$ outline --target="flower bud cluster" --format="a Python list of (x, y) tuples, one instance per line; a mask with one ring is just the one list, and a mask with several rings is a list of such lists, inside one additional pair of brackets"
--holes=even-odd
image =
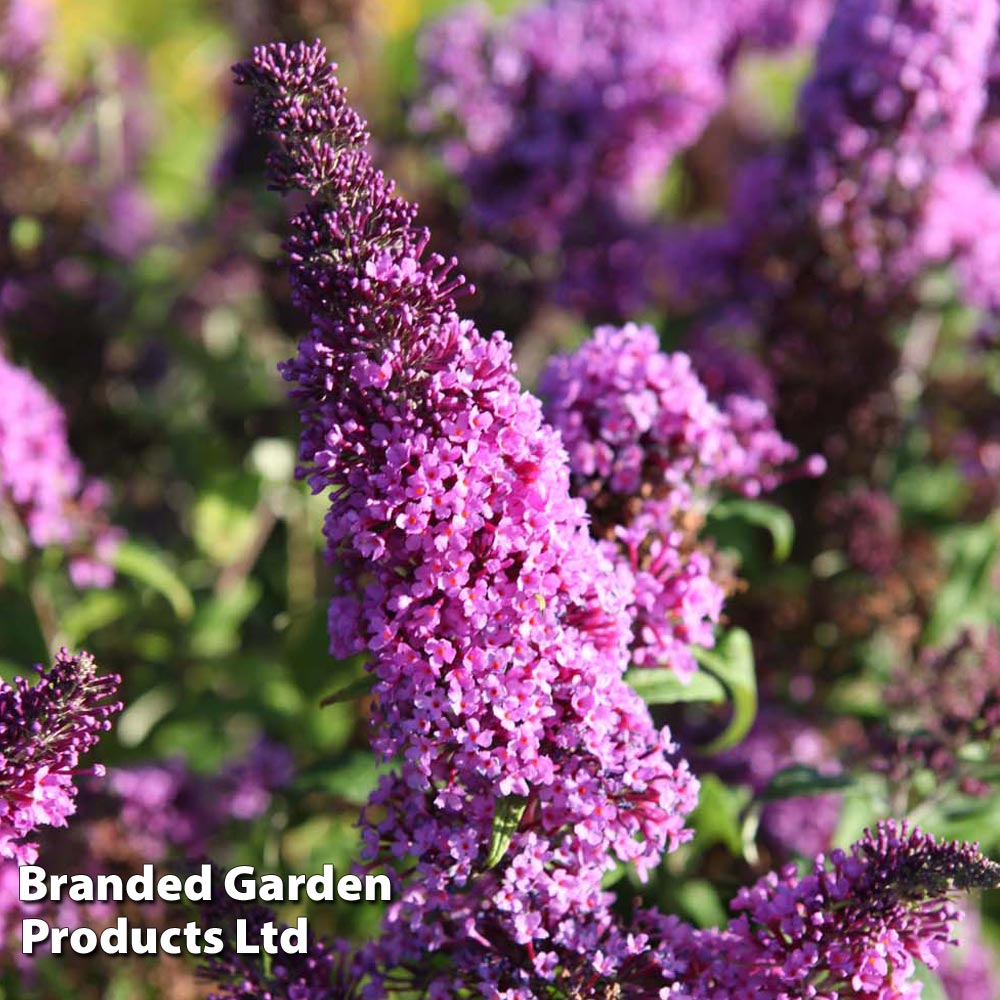
[(784, 1000), (795, 997), (829, 1000), (852, 996), (884, 1000), (916, 1000), (922, 988), (914, 979), (917, 961), (936, 968), (944, 949), (952, 940), (950, 926), (959, 916), (948, 895), (953, 892), (998, 885), (1000, 868), (980, 855), (975, 845), (940, 841), (909, 826), (888, 821), (867, 832), (849, 851), (834, 850), (827, 858), (820, 854), (809, 873), (799, 876), (793, 864), (740, 891), (732, 905), (737, 915), (724, 930), (695, 931), (671, 918), (652, 918), (660, 930), (651, 933), (665, 978), (675, 980), (671, 988), (659, 995), (711, 1000)]
[(61, 649), (51, 669), (38, 668), (39, 678), (33, 686), (25, 678), (17, 677), (9, 684), (0, 684), (0, 858), (30, 863), (37, 857), (36, 845), (24, 839), (40, 826), (65, 826), (67, 817), (75, 811), (76, 788), (72, 779), (79, 774), (104, 773), (101, 765), (80, 769), (80, 758), (98, 742), (101, 734), (110, 728), (111, 718), (122, 706), (112, 700), (120, 679), (114, 675), (98, 676), (93, 660), (88, 654), (72, 655)]

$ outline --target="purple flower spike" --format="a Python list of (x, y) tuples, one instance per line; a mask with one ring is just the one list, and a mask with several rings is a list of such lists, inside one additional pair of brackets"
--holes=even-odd
[(950, 893), (1000, 885), (1000, 867), (980, 855), (975, 845), (937, 841), (927, 833), (888, 821), (869, 832), (847, 852), (838, 850), (818, 857), (811, 872), (800, 877), (793, 865), (765, 877), (751, 888), (741, 890), (732, 906), (739, 915), (723, 930), (694, 931), (672, 918), (649, 918), (660, 927), (651, 934), (666, 979), (675, 991), (658, 994), (705, 1000), (789, 1000), (794, 997), (821, 1000), (856, 997), (868, 1000), (917, 1000), (921, 986), (912, 979), (918, 961), (936, 968), (959, 913), (949, 898)]
[[(614, 855), (646, 872), (689, 835), (683, 820), (694, 804), (697, 786), (684, 763), (672, 763), (669, 732), (655, 728), (644, 704), (624, 682), (630, 630), (616, 575), (589, 534), (583, 501), (571, 497), (569, 468), (558, 434), (544, 423), (538, 401), (519, 388), (502, 334), (487, 339), (454, 312), (455, 264), (425, 253), (429, 234), (415, 225), (415, 207), (393, 195), (391, 183), (370, 163), (364, 122), (348, 107), (320, 45), (261, 47), (235, 74), (255, 89), (257, 122), (278, 135), (279, 151), (271, 158), (272, 180), (282, 190), (298, 187), (315, 198), (295, 219), (287, 246), (295, 296), (312, 323), (296, 357), (282, 368), (303, 411), (302, 462), (314, 488), (331, 494), (325, 532), (341, 592), (330, 605), (331, 649), (340, 656), (366, 652), (373, 675), (372, 743), (379, 757), (400, 762), (375, 793), (363, 824), (368, 861), (388, 861), (411, 873), (388, 917), (380, 965), (426, 962), (428, 953), (447, 948), (462, 967), (489, 979), (481, 950), (487, 946), (527, 948), (527, 967), (551, 977), (560, 953), (589, 954), (595, 932), (611, 920), (601, 881)], [(508, 850), (490, 860), (495, 815), (501, 809), (515, 816)]]
[[(570, 487), (608, 498), (608, 525), (628, 528), (633, 515), (660, 518), (677, 496), (752, 481), (764, 488), (791, 454), (763, 411), (739, 412), (712, 403), (685, 355), (666, 356), (637, 327), (598, 335), (596, 375), (567, 361), (561, 406), (574, 464), (534, 398), (519, 389), (503, 335), (486, 338), (455, 313), (456, 263), (427, 254), (428, 234), (368, 156), (366, 125), (349, 106), (320, 45), (260, 47), (235, 73), (255, 91), (257, 123), (278, 138), (270, 169), (275, 187), (309, 194), (286, 245), (295, 296), (311, 327), (284, 372), (302, 409), (301, 472), (331, 501), (324, 530), (339, 592), (329, 607), (332, 650), (338, 656), (364, 654), (372, 677), (371, 736), (377, 756), (392, 763), (363, 814), (364, 863), (388, 867), (397, 888), (379, 939), (362, 949), (340, 989), (347, 992), (363, 971), (370, 1000), (398, 990), (435, 998), (469, 995), (525, 1000), (544, 996), (787, 1000), (792, 997), (910, 998), (915, 961), (935, 962), (955, 914), (949, 892), (997, 884), (999, 869), (966, 844), (939, 844), (925, 834), (889, 823), (800, 876), (792, 868), (770, 876), (736, 897), (737, 916), (725, 930), (697, 931), (674, 918), (647, 915), (623, 929), (601, 884), (615, 861), (632, 862), (643, 876), (689, 834), (683, 826), (698, 789), (684, 762), (672, 763), (673, 743), (622, 679), (633, 649), (635, 586), (592, 532), (584, 502)], [(270, 988), (253, 971), (234, 970), (247, 996)], [(294, 983), (304, 997), (323, 986), (307, 980)], [(611, 406), (592, 387), (610, 379)], [(661, 552), (641, 547), (659, 570)], [(677, 548), (664, 533), (663, 553)]]
[(100, 735), (111, 727), (110, 718), (122, 708), (120, 703), (111, 701), (120, 681), (115, 675), (98, 676), (92, 658), (86, 653), (74, 656), (61, 649), (51, 669), (37, 668), (40, 678), (32, 687), (25, 678), (16, 677), (11, 684), (0, 684), (0, 857), (30, 864), (36, 856), (35, 844), (23, 841), (37, 826), (65, 826), (67, 817), (75, 811), (74, 775), (104, 773), (101, 765), (80, 769), (80, 758), (98, 742)]

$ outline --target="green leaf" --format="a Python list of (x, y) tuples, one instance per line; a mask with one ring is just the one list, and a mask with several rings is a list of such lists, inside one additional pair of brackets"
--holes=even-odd
[(351, 682), (344, 687), (325, 697), (319, 704), (324, 707), (339, 703), (351, 701), (368, 695), (374, 687), (378, 679), (375, 673), (370, 672)]
[(892, 495), (900, 507), (905, 519), (955, 517), (959, 514), (967, 486), (957, 466), (950, 464), (933, 466), (925, 456), (918, 464), (902, 471), (896, 476), (892, 486)]
[(836, 830), (832, 839), (833, 844), (852, 843), (861, 837), (865, 829), (873, 825), (892, 811), (886, 797), (886, 785), (884, 776), (867, 773), (859, 773), (853, 785), (845, 791)]
[(701, 878), (686, 878), (676, 889), (676, 904), (681, 913), (701, 928), (724, 926), (728, 918), (726, 907), (720, 899), (718, 890), (709, 880)]
[(716, 844), (723, 844), (734, 857), (742, 856), (742, 825), (741, 812), (747, 803), (749, 795), (746, 789), (737, 787), (731, 788), (710, 772), (700, 777), (700, 788), (697, 807), (690, 817), (691, 827), (696, 831), (698, 848), (703, 851)]
[(924, 632), (924, 641), (929, 644), (942, 644), (962, 625), (988, 622), (996, 611), (996, 593), (992, 575), (1000, 546), (1000, 534), (996, 520), (992, 518), (986, 522), (956, 527), (943, 534), (940, 540), (940, 554), (947, 569), (945, 580), (938, 593), (933, 612)]
[(16, 252), (26, 255), (32, 254), (40, 245), (44, 236), (43, 228), (38, 219), (32, 216), (22, 215), (16, 217), (11, 224), (9, 234), (10, 242)]
[(516, 795), (496, 799), (491, 839), (485, 865), (485, 870), (490, 870), (498, 864), (506, 854), (513, 836), (517, 829), (527, 804), (527, 798)]
[(757, 711), (757, 693), (754, 658), (751, 639), (743, 629), (731, 629), (722, 637), (714, 650), (695, 648), (694, 653), (702, 668), (717, 678), (727, 690), (733, 707), (732, 718), (726, 730), (704, 748), (708, 753), (716, 752), (738, 744), (752, 727)]
[(758, 798), (765, 800), (772, 800), (819, 795), (848, 788), (853, 784), (852, 778), (843, 774), (836, 775), (824, 774), (812, 767), (801, 764), (795, 764), (776, 773)]
[(721, 501), (712, 508), (709, 516), (715, 520), (723, 520), (738, 519), (769, 532), (772, 539), (774, 559), (778, 562), (784, 562), (791, 553), (794, 541), (795, 528), (793, 520), (786, 510), (773, 504), (757, 500), (734, 498)]
[(60, 615), (60, 628), (68, 645), (72, 648), (80, 646), (92, 633), (117, 621), (127, 610), (128, 602), (123, 594), (114, 591), (100, 590), (93, 590), (87, 592), (75, 603)]
[(167, 563), (162, 555), (149, 546), (129, 539), (119, 546), (115, 559), (115, 568), (117, 572), (151, 588), (168, 601), (179, 619), (187, 620), (192, 617), (195, 607), (192, 595), (180, 578)]
[(132, 701), (121, 714), (116, 727), (118, 740), (123, 747), (135, 747), (142, 743), (150, 733), (175, 707), (177, 699), (176, 694), (165, 685), (160, 685), (144, 692)]
[(294, 790), (301, 793), (319, 790), (336, 796), (353, 805), (360, 807), (366, 803), (370, 794), (378, 784), (379, 776), (391, 770), (391, 765), (378, 763), (370, 752), (357, 751), (345, 758), (323, 761), (298, 776), (294, 784)]
[(240, 646), (240, 632), (244, 623), (259, 601), (262, 593), (262, 584), (255, 577), (241, 578), (231, 587), (223, 592), (215, 594), (201, 603), (190, 629), (190, 644), (192, 652), (199, 657), (218, 657), (234, 651)]
[(626, 863), (620, 862), (616, 862), (612, 868), (603, 875), (601, 882), (601, 886), (602, 890), (607, 890), (612, 888), (628, 875), (629, 871), (629, 867)]
[(245, 475), (231, 476), (222, 479), (198, 498), (192, 510), (192, 535), (200, 550), (217, 566), (223, 567), (236, 563), (253, 544), (259, 529), (254, 515), (259, 492), (259, 483), (256, 477)]
[(914, 980), (922, 984), (923, 988), (920, 994), (921, 1000), (948, 1000), (948, 995), (945, 990), (944, 986), (937, 974), (922, 963), (918, 962), (913, 976)]
[(654, 668), (635, 668), (627, 671), (624, 677), (625, 681), (643, 698), (648, 705), (661, 705), (685, 702), (700, 702), (721, 703), (726, 700), (726, 690), (716, 677), (703, 671), (696, 672), (687, 682), (680, 679), (672, 670)]

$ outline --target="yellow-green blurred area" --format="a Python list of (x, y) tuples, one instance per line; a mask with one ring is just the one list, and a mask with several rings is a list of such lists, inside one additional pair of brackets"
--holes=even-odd
[[(134, 50), (144, 67), (148, 83), (153, 144), (145, 172), (150, 195), (165, 219), (182, 217), (203, 204), (207, 196), (206, 177), (218, 148), (224, 123), (231, 64), (244, 56), (248, 45), (273, 40), (267, 37), (243, 37), (254, 20), (256, 0), (226, 4), (209, 0), (52, 0), (57, 20), (50, 53), (54, 65), (71, 77), (96, 74), (111, 51), (122, 46)], [(455, 0), (317, 0), (296, 5), (304, 25), (327, 44), (345, 79), (373, 118), (393, 114), (402, 93), (415, 81), (415, 36), (421, 24), (454, 5)], [(491, 6), (501, 12), (517, 5), (517, 0), (492, 0)]]

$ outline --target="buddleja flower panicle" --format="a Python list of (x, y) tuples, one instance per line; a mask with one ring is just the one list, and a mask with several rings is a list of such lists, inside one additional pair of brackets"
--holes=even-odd
[[(913, 979), (917, 961), (935, 968), (951, 936), (959, 911), (947, 896), (962, 886), (996, 884), (998, 868), (969, 844), (937, 841), (930, 835), (891, 820), (867, 831), (848, 851), (837, 850), (817, 857), (811, 871), (801, 875), (793, 864), (771, 873), (738, 893), (731, 907), (737, 914), (725, 929), (695, 930), (673, 918), (642, 911), (636, 924), (650, 940), (650, 953), (660, 964), (661, 979), (668, 987), (658, 995), (710, 1000), (789, 1000), (794, 997), (821, 1000), (862, 997), (868, 1000), (912, 1000), (920, 995), (920, 984)], [(655, 996), (647, 987), (633, 991), (628, 982), (622, 984), (626, 995)]]
[(85, 653), (75, 656), (64, 649), (58, 653), (52, 668), (37, 667), (39, 678), (34, 685), (18, 676), (9, 684), (0, 684), (0, 857), (30, 862), (36, 856), (35, 845), (24, 840), (37, 826), (65, 826), (66, 818), (75, 811), (73, 777), (88, 773), (103, 774), (103, 765), (80, 768), (80, 759), (111, 726), (111, 719), (121, 708), (121, 703), (112, 700), (120, 680), (116, 675), (98, 675), (92, 657)]
[(633, 636), (631, 655), (635, 665), (668, 667), (686, 680), (697, 670), (693, 646), (713, 646), (728, 587), (728, 567), (697, 534), (713, 498), (727, 488), (753, 497), (796, 475), (821, 473), (823, 466), (818, 456), (793, 466), (799, 452), (775, 428), (767, 403), (738, 392), (726, 392), (720, 406), (711, 399), (688, 354), (661, 352), (657, 335), (651, 327), (628, 324), (620, 328), (600, 325), (575, 353), (553, 357), (539, 379), (547, 418), (560, 433), (569, 456), (574, 491), (587, 501), (593, 532), (628, 594)]
[[(342, 134), (308, 130), (330, 120), (294, 112), (326, 102), (337, 108), (344, 94), (328, 73), (317, 71), (320, 46), (259, 50), (237, 77), (256, 86), (256, 101), (280, 105), (259, 120), (282, 125), (278, 143), (305, 170), (334, 163), (335, 154), (316, 154), (317, 143), (346, 147), (334, 173), (301, 184), (321, 195), (295, 217), (288, 259), (298, 299), (312, 327), (284, 371), (303, 412), (301, 456), (315, 489), (329, 489), (330, 505), (324, 528), (339, 592), (330, 605), (331, 650), (340, 657), (366, 652), (374, 678), (371, 738), (377, 756), (397, 763), (372, 796), (362, 824), (366, 862), (413, 863), (377, 945), (379, 969), (405, 964), (418, 975), (432, 953), (445, 949), (461, 970), (476, 970), (489, 948), (526, 950), (532, 974), (552, 978), (561, 955), (584, 956), (612, 922), (601, 882), (612, 854), (646, 872), (689, 835), (683, 820), (695, 803), (696, 784), (684, 762), (673, 763), (670, 733), (656, 729), (642, 700), (624, 683), (629, 630), (614, 572), (589, 535), (583, 501), (571, 497), (569, 468), (557, 433), (545, 424), (539, 403), (514, 378), (510, 347), (499, 333), (488, 338), (454, 312), (452, 266), (426, 251), (428, 233), (415, 225), (415, 207), (397, 197), (358, 141), (353, 117)], [(498, 802), (528, 799), (503, 859), (485, 870)]]

